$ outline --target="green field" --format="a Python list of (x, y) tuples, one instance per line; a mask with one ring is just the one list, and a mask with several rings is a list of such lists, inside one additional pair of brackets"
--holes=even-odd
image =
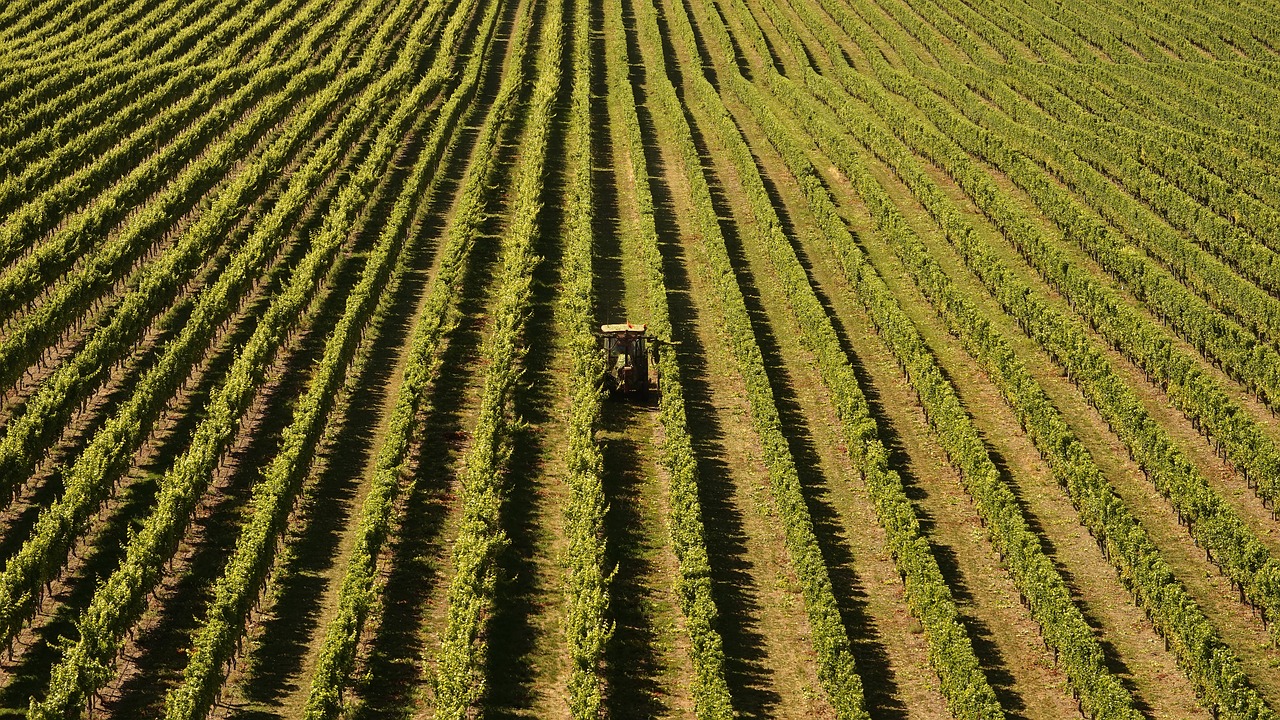
[[(1280, 0), (254, 0), (9, 0), (0, 7), (0, 624), (0, 714), (45, 719), (722, 718), (1260, 720), (1280, 712)], [(640, 398), (606, 392), (596, 329), (630, 320), (659, 340), (653, 391)]]

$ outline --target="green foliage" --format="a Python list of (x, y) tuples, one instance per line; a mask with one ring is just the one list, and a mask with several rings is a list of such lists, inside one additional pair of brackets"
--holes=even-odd
[(560, 86), (564, 28), (562, 3), (548, 2), (540, 31), (535, 80), (520, 154), (514, 175), (510, 224), (505, 233), (496, 302), (491, 312), (492, 330), (484, 344), (484, 381), (478, 417), (462, 474), (459, 498), (462, 508), (460, 527), (453, 544), (454, 574), (449, 584), (447, 621), (437, 658), (437, 669), (434, 681), (436, 718), (463, 720), (484, 693), (489, 679), (481, 671), (489, 646), (484, 623), (491, 613), (498, 571), (496, 559), (508, 542), (500, 520), (507, 490), (505, 476), (512, 433), (517, 423), (511, 401), (527, 347), (522, 337), (529, 308), (533, 270), (538, 260), (533, 249), (542, 197), (548, 138), (556, 97)]
[[(664, 434), (662, 462), (669, 476), (670, 535), (678, 566), (676, 594), (691, 642), (691, 658), (695, 673), (691, 693), (698, 719), (733, 718), (732, 701), (725, 678), (723, 642), (718, 630), (719, 614), (713, 596), (699, 490), (697, 463), (688, 426), (678, 355), (675, 351), (661, 353), (658, 358), (660, 399), (659, 415)], [(606, 1), (606, 43), (609, 101), (614, 116), (622, 119), (639, 212), (639, 244), (648, 309), (649, 328), (658, 338), (669, 339), (672, 331), (662, 257), (659, 246), (644, 146), (629, 75), (629, 61), (620, 0)]]
[[(867, 718), (861, 681), (856, 671), (849, 641), (785, 435), (782, 431), (773, 393), (728, 253), (683, 108), (669, 82), (659, 80), (656, 95), (661, 114), (672, 122), (686, 177), (690, 185), (702, 243), (711, 267), (711, 281), (716, 287), (732, 349), (747, 387), (753, 420), (763, 444), (773, 495), (785, 528), (787, 548), (801, 584), (821, 680), (839, 718)], [(748, 178), (746, 188), (761, 239), (775, 252), (790, 250), (748, 149), (708, 80), (699, 73), (693, 79), (695, 101), (713, 118), (713, 130), (727, 146), (741, 174)], [(805, 332), (821, 332), (820, 339), (810, 339), (824, 367), (835, 361), (828, 351), (839, 346), (834, 333), (811, 291), (798, 311)], [(697, 57), (697, 44), (682, 4), (677, 3), (675, 12), (667, 16), (676, 38), (692, 56)], [(800, 287), (809, 288), (793, 255), (794, 266), (781, 266), (777, 278), (795, 302)], [(639, 12), (640, 34), (653, 49), (661, 47), (651, 9)], [(845, 360), (843, 382), (852, 382), (852, 372)], [(800, 271), (799, 286), (793, 270)]]
[[(1190, 355), (1177, 348), (1163, 329), (1148, 321), (1081, 268), (1065, 263), (1058, 253), (1042, 252), (1036, 265), (1053, 284), (1064, 291), (1084, 317), (1165, 389), (1173, 401), (1245, 476), (1268, 504), (1280, 500), (1280, 451), (1247, 412)], [(1161, 226), (1151, 223), (1130, 224), (1138, 237), (1148, 238), (1143, 247), (1165, 260), (1177, 279), (1153, 269), (1148, 261), (1122, 261), (1132, 268), (1122, 276), (1136, 279), (1128, 286), (1209, 358), (1221, 358), (1223, 368), (1253, 388), (1260, 397), (1274, 406), (1280, 378), (1280, 353), (1194, 296), (1182, 284), (1199, 289), (1223, 309), (1235, 309), (1239, 319), (1253, 318), (1260, 331), (1269, 333), (1268, 324), (1280, 321), (1280, 302), (1237, 278), (1217, 260)], [(1093, 206), (1116, 220), (1142, 217), (1137, 202), (1117, 190), (1111, 181), (1058, 148), (1048, 137), (1033, 137), (1018, 143), (1019, 150), (1037, 153), (1066, 182), (1093, 200)], [(1119, 237), (1103, 229), (1075, 234), (1097, 239), (1086, 248), (1099, 253), (1097, 243), (1106, 243), (1110, 256), (1128, 256)], [(981, 103), (952, 87), (953, 102), (976, 114)], [(996, 123), (1004, 143), (1028, 134), (1011, 123)], [(1059, 216), (1062, 222), (1093, 228), (1094, 224), (1080, 213)], [(1049, 202), (1059, 194), (1048, 190), (1037, 195)], [(1059, 166), (1072, 169), (1069, 175)]]
[[(131, 396), (93, 437), (88, 446), (63, 474), (64, 495), (42, 511), (27, 541), (0, 572), (0, 628), (9, 641), (38, 603), (42, 585), (56, 576), (76, 539), (86, 530), (91, 517), (108, 497), (170, 397), (180, 387), (277, 248), (327, 173), (337, 164), (344, 146), (358, 138), (375, 107), (367, 104), (344, 119), (331, 136), (292, 177), (270, 213), (260, 221), (246, 245), (234, 255), (213, 286), (201, 294), (177, 337), (166, 344), (158, 361), (135, 383)], [(238, 205), (234, 200), (236, 189), (211, 207), (209, 225), (197, 222), (190, 231), (204, 242), (212, 242), (220, 223), (230, 223)], [(259, 173), (269, 174), (287, 155), (281, 154), (297, 138), (287, 131), (243, 177)], [(321, 92), (295, 120), (299, 126), (308, 126), (330, 111), (341, 95)], [(85, 349), (90, 367), (97, 362), (95, 355), (121, 351), (108, 348), (129, 342), (108, 331), (92, 338)], [(131, 312), (144, 312), (150, 301), (146, 295), (130, 294), (125, 301)], [(367, 64), (352, 71), (367, 76), (371, 69)], [(162, 271), (168, 267), (158, 262), (155, 270)]]
[[(402, 250), (422, 193), (438, 176), (434, 172), (475, 90), (483, 53), (473, 54), (463, 80), (432, 120), (432, 130), (365, 265), (361, 279), (346, 300), (345, 310), (327, 339), (324, 353), (305, 393), (294, 408), (294, 419), (285, 431), (281, 449), (266, 469), (262, 480), (255, 488), (251, 514), (242, 528), (233, 554), (215, 585), (204, 622), (195, 635), (182, 685), (169, 693), (165, 702), (167, 720), (192, 720), (206, 717), (244, 632), (245, 622), (267, 583), (273, 559), (329, 411), (353, 361), (365, 327), (376, 326), (388, 307), (389, 295), (382, 290), (395, 284), (407, 265)], [(425, 82), (414, 89), (404, 108), (415, 108), (440, 85), (469, 12), (454, 13), (439, 43), (440, 50)], [(496, 5), (491, 5), (480, 27), (482, 36), (489, 34), (496, 18)]]
[[(189, 447), (162, 479), (155, 507), (128, 544), (124, 561), (97, 590), (76, 624), (80, 638), (64, 649), (52, 672), (46, 697), (32, 700), (30, 715), (39, 718), (63, 718), (77, 715), (94, 692), (112, 678), (111, 666), (126, 637), (146, 608), (148, 598), (178, 544), (223, 452), (229, 445), (272, 360), (308, 306), (350, 232), (384, 168), (398, 148), (405, 129), (427, 101), (425, 89), (408, 95), (389, 125), (381, 128), (372, 149), (353, 178), (344, 186), (282, 293), (271, 303), (212, 398)], [(400, 88), (407, 83), (424, 47), (422, 40), (431, 16), (424, 14), (412, 28), (409, 47), (395, 71), (382, 75), (350, 112), (352, 118), (371, 117), (383, 92)], [(309, 192), (312, 188), (291, 183), (291, 190)]]
[[(798, 180), (820, 226), (841, 261), (844, 272), (917, 393), (932, 427), (962, 476), (995, 545), (1050, 646), (1090, 715), (1097, 718), (1139, 718), (1127, 691), (1105, 666), (1105, 655), (1051, 560), (1045, 555), (1012, 494), (1001, 478), (950, 382), (945, 377), (912, 323), (854, 242), (814, 168), (778, 117), (768, 108), (759, 90), (738, 76), (729, 83), (745, 100)], [(797, 281), (804, 279), (803, 270), (791, 255)], [(814, 312), (822, 312), (814, 297)]]
[[(134, 119), (123, 127), (139, 127), (148, 116), (195, 89), (192, 80), (207, 81), (215, 72), (203, 59), (208, 53), (220, 60), (243, 57), (247, 49), (261, 43), (279, 21), (298, 11), (299, 0), (271, 5), (263, 0), (245, 3), (220, 0), (200, 4), (166, 0), (156, 13), (164, 19), (150, 32), (118, 32), (107, 23), (87, 23), (94, 30), (74, 34), (76, 42), (53, 44), (24, 40), (23, 50), (30, 49), (44, 66), (33, 84), (22, 84), (23, 73), (13, 72), (0, 81), (0, 99), (22, 108), (0, 127), (0, 172), (12, 177), (58, 150), (60, 142), (81, 134), (95, 134), (100, 140), (93, 146), (99, 153), (120, 141), (98, 131), (104, 121), (114, 117)], [(18, 61), (11, 52), (5, 60), (7, 69)], [(203, 68), (203, 73), (186, 73), (186, 68)], [(299, 16), (298, 33), (307, 27)], [(93, 49), (85, 54), (86, 43)], [(128, 24), (127, 18), (115, 18)]]
[[(305, 716), (310, 720), (335, 717), (341, 712), (344, 689), (354, 666), (357, 646), (365, 621), (379, 594), (375, 584), (378, 575), (377, 558), (390, 530), (396, 500), (403, 490), (401, 483), (418, 417), (426, 399), (426, 392), (438, 370), (437, 348), (456, 322), (458, 293), (484, 216), (496, 159), (495, 144), (514, 114), (514, 95), (523, 79), (523, 72), (513, 69), (504, 75), (497, 99), (478, 137), (477, 148), (482, 148), (468, 169), (455, 210), (454, 220), (445, 237), (436, 278), (426, 300), (412, 340), (404, 377), (390, 423), (374, 466), (370, 487), (363, 504), (354, 548), (339, 591), (337, 615), (329, 622), (308, 696)], [(523, 57), (529, 31), (527, 22), (512, 44), (515, 58)]]
[[(1159, 1), (1117, 24), (1050, 0), (1026, 0), (1016, 11), (995, 0), (936, 0), (866, 4), (757, 1), (794, 55), (781, 59), (742, 0), (655, 5), (637, 1), (637, 39), (654, 65), (646, 91), (658, 122), (671, 131), (696, 214), (697, 242), (747, 394), (790, 558), (800, 583), (821, 682), (839, 718), (867, 718), (861, 680), (689, 125), (694, 113), (737, 171), (751, 216), (742, 228), (765, 253), (833, 401), (848, 449), (864, 478), (950, 708), (957, 717), (990, 720), (1003, 716), (834, 329), (785, 233), (750, 149), (725, 103), (745, 107), (790, 168), (849, 282), (908, 379), (1036, 622), (1090, 718), (1137, 718), (1130, 696), (1106, 667), (1103, 653), (923, 339), (852, 237), (797, 133), (773, 108), (785, 106), (851, 182), (912, 279), (999, 389), (1106, 555), (1215, 716), (1255, 720), (1275, 715), (1004, 335), (957, 289), (866, 166), (864, 149), (900, 177), (996, 300), (1078, 385), (1199, 543), (1280, 637), (1280, 564), (1143, 407), (1083, 323), (1141, 368), (1273, 508), (1280, 499), (1280, 448), (1175, 334), (1275, 410), (1280, 408), (1280, 182), (1271, 170), (1280, 153), (1269, 89), (1280, 76), (1274, 63), (1237, 63), (1238, 57), (1273, 59), (1280, 32), (1245, 9)], [(14, 385), (88, 316), (102, 319), (8, 417), (0, 443), (0, 498), (18, 492), (73, 417), (235, 230), (245, 211), (324, 128), (333, 134), (303, 158), (270, 209), (193, 303), (189, 317), (62, 475), (64, 494), (40, 512), (29, 537), (0, 571), (0, 634), (12, 643), (161, 415), (257, 282), (289, 245), (291, 228), (352, 146), (374, 140), (313, 236), (213, 395), (189, 448), (163, 476), (157, 502), (77, 622), (78, 638), (62, 639), (46, 696), (31, 699), (32, 718), (75, 717), (115, 675), (115, 664), (279, 351), (307, 316), (378, 181), (411, 128), (432, 130), (296, 407), (196, 634), (182, 684), (167, 696), (168, 718), (205, 718), (270, 575), (276, 551), (340, 389), (406, 264), (403, 250), (419, 196), (434, 189), (436, 165), (473, 109), (482, 70), (496, 62), (476, 49), (459, 79), (450, 68), (475, 3), (377, 3), (79, 0), (71, 6), (16, 0), (0, 7), (0, 214), (0, 385)], [(515, 411), (551, 128), (566, 56), (572, 60), (561, 304), (557, 308), (570, 360), (567, 403), (566, 608), (569, 712), (588, 720), (602, 715), (604, 653), (612, 635), (601, 469), (599, 359), (592, 335), (592, 248), (590, 3), (521, 1), (510, 57), (440, 253), (440, 264), (409, 347), (408, 363), (307, 700), (308, 719), (338, 717), (366, 619), (379, 603), (378, 558), (391, 533), (415, 432), (494, 188), (490, 186), (514, 113), (527, 111), (510, 200), (479, 414), (461, 482), (462, 515), (434, 686), (439, 717), (468, 718), (486, 689), (487, 621), (493, 610)], [(691, 641), (693, 701), (698, 718), (732, 718), (677, 351), (657, 358), (677, 597)], [(624, 129), (640, 212), (640, 248), (652, 331), (666, 339), (672, 332), (645, 157), (619, 0), (606, 0), (607, 102)], [(1058, 313), (993, 252), (917, 156), (946, 172), (1073, 311)], [(1154, 323), (1070, 256), (992, 179), (988, 164), (1009, 179), (1072, 241), (1157, 317)], [(419, 76), (428, 31), (444, 23), (430, 72)], [(490, 38), (504, 3), (486, 2), (480, 36)], [(744, 36), (754, 49), (750, 80), (735, 65)], [(672, 42), (696, 62), (684, 70), (664, 56)], [(703, 43), (713, 45), (715, 78), (699, 72)], [(142, 7), (159, 19), (143, 33), (130, 25)], [(520, 107), (530, 65), (536, 65), (531, 105)], [(176, 219), (199, 206), (199, 213), (166, 244)], [(845, 49), (855, 45), (870, 69), (854, 70)], [(439, 88), (458, 80), (449, 100), (432, 110)], [(707, 19), (695, 30), (686, 6)], [(685, 71), (683, 95), (669, 81)], [(828, 55), (814, 61), (813, 37)]]
[[(368, 79), (369, 67), (360, 74), (340, 74), (326, 91), (317, 93), (301, 116), (285, 126), (264, 152), (241, 173), (217, 191), (209, 208), (165, 252), (142, 268), (138, 279), (115, 303), (108, 319), (73, 357), (58, 366), (8, 424), (0, 444), (0, 497), (6, 499), (30, 472), (76, 408), (108, 379), (110, 368), (134, 348), (135, 341), (232, 230), (247, 201), (261, 192), (280, 167), (322, 124), (343, 97)], [(98, 253), (51, 288), (49, 295), (33, 312), (17, 319), (0, 340), (0, 383), (12, 383), (58, 339), (65, 327), (91, 308), (133, 262), (137, 243), (150, 244), (173, 213), (159, 209), (136, 214)], [(180, 203), (209, 191), (208, 185), (236, 161), (303, 95), (315, 92), (316, 79), (338, 73), (342, 51), (359, 37), (345, 34), (328, 62), (294, 78), (277, 94), (264, 101), (222, 141), (208, 148), (164, 194)], [(265, 244), (249, 243), (235, 255), (248, 255), (252, 260), (233, 260), (227, 272), (238, 282), (227, 285), (235, 298), (245, 291), (266, 260), (274, 255), (282, 236), (258, 234)], [(350, 10), (353, 3), (342, 6), (313, 31), (322, 36)], [(309, 42), (289, 59), (300, 67), (310, 57)], [(236, 275), (237, 263), (246, 263), (252, 274)], [(300, 202), (285, 219), (295, 218), (303, 206)], [(360, 17), (355, 22), (361, 26), (372, 17)]]
[[(898, 172), (932, 213), (970, 265), (1020, 322), (1066, 364), (1079, 383), (1097, 382), (1111, 394), (1101, 400), (1086, 387), (1086, 393), (1117, 426), (1120, 433), (1180, 510), (1200, 512), (1201, 528), (1191, 528), (1201, 542), (1224, 544), (1232, 554), (1222, 564), (1248, 574), (1253, 567), (1258, 584), (1272, 576), (1266, 559), (1260, 568), (1249, 564), (1259, 558), (1257, 540), (1248, 535), (1231, 512), (1212, 494), (1180, 455), (1161, 439), (1161, 431), (1132, 400), (1132, 391), (1117, 380), (1105, 361), (1066, 324), (1055, 325), (1056, 334), (1036, 330), (1039, 323), (1061, 318), (1047, 309), (981, 244), (961, 216), (945, 202), (908, 153), (888, 142), (888, 133), (867, 119), (814, 75), (808, 81), (840, 114), (819, 111), (795, 87), (784, 92), (806, 128), (835, 162), (855, 183), (881, 228), (894, 239), (888, 244), (901, 254), (919, 284), (978, 357), (989, 367), (1042, 453), (1072, 497), (1084, 522), (1168, 643), (1207, 704), (1232, 717), (1272, 717), (1272, 711), (1250, 686), (1233, 653), (1224, 645), (1132, 515), (1115, 494), (1048, 399), (1026, 372), (1007, 344), (949, 284), (947, 277), (908, 227), (882, 189), (865, 170), (863, 159), (840, 133), (848, 130)], [(977, 197), (978, 204), (1002, 202), (993, 191)], [(877, 110), (888, 112), (887, 102)]]
[(604, 69), (592, 67), (589, 28), (591, 7), (587, 2), (574, 2), (572, 91), (569, 118), (569, 176), (567, 191), (561, 306), (557, 321), (567, 334), (570, 359), (568, 422), (566, 427), (569, 500), (564, 512), (567, 543), (563, 561), (566, 568), (566, 632), (572, 663), (568, 684), (570, 711), (578, 720), (595, 720), (601, 714), (602, 690), (600, 666), (614, 627), (607, 617), (610, 595), (604, 524), (607, 506), (602, 480), (602, 453), (594, 435), (601, 413), (601, 360), (592, 331), (594, 290), (593, 267), (591, 148), (591, 74)]
[[(1198, 542), (1211, 553), (1227, 575), (1272, 619), (1280, 612), (1280, 588), (1273, 579), (1280, 568), (1271, 555), (1156, 422), (1098, 348), (1092, 346), (1082, 328), (1029, 291), (981, 241), (960, 214), (947, 206), (943, 191), (900, 149), (889, 148), (869, 134), (869, 143), (889, 159), (981, 279), (1014, 317), (1062, 366), (1118, 434), (1155, 486), (1169, 499)], [(894, 111), (886, 99), (876, 109), (903, 124), (892, 125), (948, 171), (1034, 265), (1078, 277), (1084, 274), (1062, 258), (1019, 210), (995, 189), (993, 182), (958, 147), (950, 146), (946, 139)], [(830, 84), (814, 83), (847, 124), (855, 120), (849, 105), (830, 93)], [(1009, 175), (1016, 178), (1026, 166), (1007, 166)], [(1088, 301), (1076, 300), (1074, 306), (1084, 312)]]
[[(302, 21), (281, 27), (249, 63), (233, 62), (213, 76), (200, 64), (187, 71), (200, 79), (192, 94), (174, 103), (134, 131), (123, 117), (113, 117), (99, 125), (105, 136), (81, 133), (43, 160), (0, 183), (0, 212), (7, 216), (0, 228), (0, 260), (14, 262), (0, 274), (0, 306), (7, 314), (30, 301), (86, 253), (91, 254), (90, 272), (77, 272), (78, 294), (106, 292), (163, 234), (174, 218), (190, 209), (252, 149), (265, 131), (283, 120), (298, 99), (317, 91), (335, 74), (339, 66), (313, 67), (309, 61), (344, 21), (366, 31), (375, 16), (347, 18), (343, 12), (315, 18), (322, 8), (313, 8)], [(104, 152), (33, 198), (29, 194), (81, 158), (95, 155), (96, 145), (108, 141)], [(132, 211), (154, 194), (158, 196), (140, 214)], [(322, 21), (299, 38), (308, 18)], [(124, 221), (125, 229), (103, 242), (113, 228)], [(357, 33), (344, 36), (347, 45), (361, 38)], [(277, 55), (296, 44), (283, 63)], [(132, 79), (134, 92), (142, 93), (145, 87)], [(85, 212), (73, 212), (88, 202)]]

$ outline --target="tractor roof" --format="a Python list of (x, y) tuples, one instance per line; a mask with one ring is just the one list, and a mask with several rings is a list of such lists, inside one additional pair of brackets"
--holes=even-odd
[(646, 333), (647, 326), (643, 324), (639, 325), (634, 325), (630, 323), (620, 323), (616, 324), (606, 324), (601, 326), (601, 332), (605, 334), (614, 334), (634, 332), (635, 333)]

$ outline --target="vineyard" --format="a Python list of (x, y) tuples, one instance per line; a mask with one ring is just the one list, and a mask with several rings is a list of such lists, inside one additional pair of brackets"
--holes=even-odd
[[(803, 720), (1266, 720), (1280, 707), (1280, 0), (220, 0), (11, 0), (0, 7), (0, 703), (0, 716), (187, 720), (746, 717)], [(654, 387), (647, 393), (608, 392), (600, 326), (627, 322), (648, 326)]]

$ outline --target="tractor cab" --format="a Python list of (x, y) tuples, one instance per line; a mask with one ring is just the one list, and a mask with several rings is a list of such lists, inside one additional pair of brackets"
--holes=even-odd
[(648, 335), (646, 325), (634, 325), (630, 323), (602, 325), (597, 336), (604, 363), (604, 386), (613, 394), (647, 394), (650, 389), (657, 384), (657, 366), (655, 353), (658, 340)]

